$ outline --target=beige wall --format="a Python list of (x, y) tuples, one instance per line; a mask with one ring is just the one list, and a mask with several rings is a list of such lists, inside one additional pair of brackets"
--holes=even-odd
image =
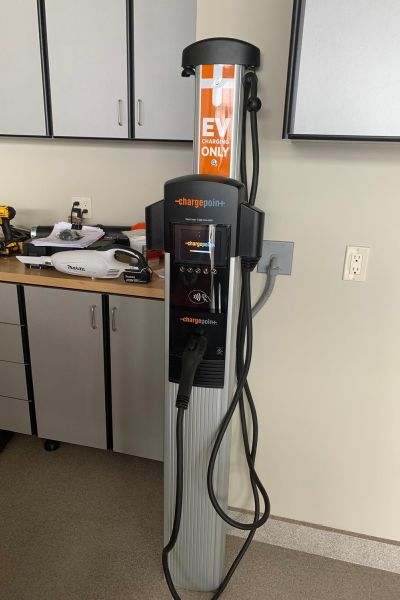
[(107, 224), (131, 224), (144, 219), (144, 206), (162, 198), (164, 180), (192, 172), (192, 147), (191, 143), (81, 141), (73, 140), (44, 140), (0, 138), (0, 203), (13, 205), (17, 210), (16, 223), (30, 225), (51, 223), (66, 218), (71, 209), (71, 196), (90, 196), (92, 200), (93, 222)]
[[(258, 205), (267, 212), (266, 238), (296, 242), (292, 277), (279, 277), (271, 301), (255, 321), (255, 354), (251, 378), (260, 417), (260, 439), (258, 469), (270, 492), (273, 514), (366, 534), (400, 540), (400, 272), (396, 263), (400, 254), (400, 148), (399, 144), (315, 143), (281, 141), (281, 135), (292, 0), (199, 0), (198, 38), (216, 36), (240, 37), (261, 47), (260, 92), (264, 105), (260, 114), (261, 172)], [(341, 275), (346, 243), (371, 246), (367, 283), (342, 282)], [(243, 491), (242, 472), (234, 451), (230, 503), (235, 506), (251, 506), (250, 497)], [(261, 275), (254, 275), (254, 290), (259, 289)]]
[[(261, 175), (258, 205), (268, 213), (267, 238), (295, 241), (293, 276), (279, 278), (271, 302), (256, 319), (255, 355), (251, 378), (260, 417), (259, 471), (270, 492), (273, 514), (372, 535), (400, 540), (400, 275), (395, 261), (400, 254), (400, 148), (399, 144), (293, 143), (280, 140), (292, 0), (199, 0), (198, 37), (218, 35), (237, 36), (257, 44), (262, 49), (263, 65), (260, 74), (260, 94), (265, 104), (260, 115)], [(16, 206), (21, 224), (47, 223), (66, 216), (72, 195), (90, 195), (93, 199), (94, 222), (134, 222), (142, 218), (145, 205), (161, 197), (164, 180), (191, 171), (191, 146), (182, 144), (12, 140), (0, 139), (0, 201)], [(341, 281), (345, 244), (365, 244), (372, 248), (367, 282), (363, 284)], [(249, 495), (245, 494), (238, 454), (233, 452), (230, 503), (235, 506), (251, 506)], [(254, 290), (261, 288), (262, 275), (254, 275)], [(234, 447), (239, 447), (238, 436), (234, 435)]]

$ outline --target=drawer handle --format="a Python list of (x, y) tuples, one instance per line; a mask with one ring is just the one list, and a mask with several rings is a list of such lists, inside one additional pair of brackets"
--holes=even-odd
[(142, 101), (143, 100), (139, 99), (137, 101), (137, 122), (138, 126), (142, 126), (143, 125), (142, 116)]
[(123, 116), (122, 111), (123, 105), (123, 101), (122, 99), (118, 99), (118, 124), (119, 126), (123, 126)]
[(97, 329), (96, 314), (96, 309), (97, 309), (96, 305), (92, 305), (90, 309), (91, 313), (91, 326), (93, 330)]
[(112, 316), (111, 323), (112, 331), (115, 332), (117, 331), (116, 319), (116, 315), (117, 309), (118, 308), (114, 307), (112, 309)]

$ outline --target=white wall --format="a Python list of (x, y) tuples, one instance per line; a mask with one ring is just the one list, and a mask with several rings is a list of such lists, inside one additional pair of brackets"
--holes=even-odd
[[(199, 0), (198, 38), (223, 35), (241, 37), (261, 47), (263, 63), (260, 73), (260, 94), (265, 104), (260, 114), (261, 172), (258, 205), (268, 213), (266, 236), (271, 239), (295, 241), (295, 253), (292, 278), (279, 277), (271, 302), (255, 320), (255, 355), (251, 378), (260, 416), (259, 471), (271, 494), (273, 514), (367, 534), (400, 540), (400, 275), (396, 260), (400, 253), (400, 148), (399, 144), (315, 143), (281, 141), (281, 131), (292, 0)], [(192, 150), (189, 144), (120, 143), (77, 141), (22, 140), (0, 139), (0, 201), (17, 207), (19, 224), (47, 223), (67, 216), (72, 195), (90, 195), (93, 199), (94, 221), (107, 223), (142, 220), (145, 205), (161, 197), (164, 180), (191, 171)], [(342, 282), (341, 275), (345, 244), (371, 245), (371, 257), (367, 283)], [(234, 451), (230, 503), (235, 506), (251, 506), (249, 495), (245, 495), (238, 455)], [(255, 291), (261, 288), (262, 275), (254, 275)], [(239, 447), (238, 435), (234, 436), (234, 447)]]
[(191, 143), (81, 141), (75, 140), (41, 140), (10, 138), (0, 138), (0, 203), (12, 205), (18, 210), (15, 222), (20, 225), (48, 224), (67, 217), (71, 207), (71, 196), (90, 196), (92, 200), (93, 223), (112, 224), (133, 224), (144, 219), (145, 206), (163, 197), (163, 183), (170, 178), (192, 172), (192, 147)]
[[(261, 47), (262, 67), (259, 72), (260, 94), (264, 104), (260, 117), (261, 173), (258, 206), (267, 212), (266, 238), (295, 241), (295, 253), (292, 277), (278, 277), (275, 291), (268, 305), (255, 321), (255, 354), (251, 378), (260, 418), (259, 471), (270, 492), (273, 514), (355, 532), (400, 540), (400, 271), (396, 263), (400, 253), (400, 144), (309, 142), (291, 142), (281, 140), (292, 0), (200, 0), (198, 16), (198, 38), (217, 36), (239, 37)], [(341, 276), (346, 243), (371, 246), (368, 281), (364, 283), (343, 282)], [(238, 452), (233, 451), (230, 505), (251, 507), (249, 494), (245, 494)], [(262, 275), (254, 275), (254, 290), (260, 290)], [(233, 445), (241, 449), (236, 433)]]

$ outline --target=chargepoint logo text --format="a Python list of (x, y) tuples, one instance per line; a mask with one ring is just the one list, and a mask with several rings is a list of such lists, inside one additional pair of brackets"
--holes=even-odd
[(186, 317), (180, 317), (180, 321), (188, 324), (201, 325), (218, 325), (218, 322), (211, 319), (201, 319), (203, 318), (184, 316)]
[(212, 199), (205, 199), (207, 200), (202, 199), (181, 197), (175, 200), (175, 203), (181, 206), (199, 208), (218, 208), (226, 206), (226, 202), (222, 200)]
[(187, 246), (196, 248), (209, 249), (215, 248), (215, 243), (211, 242), (192, 241), (189, 241), (185, 242), (186, 247)]

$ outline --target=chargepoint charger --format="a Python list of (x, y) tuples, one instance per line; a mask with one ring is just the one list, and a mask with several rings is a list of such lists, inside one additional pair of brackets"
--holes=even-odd
[[(194, 158), (194, 174), (170, 180), (165, 184), (164, 199), (148, 207), (146, 213), (149, 248), (165, 250), (166, 371), (164, 470), (164, 536), (163, 567), (172, 598), (180, 599), (176, 587), (214, 592), (213, 599), (221, 595), (258, 529), (269, 517), (269, 498), (255, 470), (258, 430), (256, 411), (247, 380), (252, 355), (252, 328), (250, 274), (261, 256), (265, 214), (254, 206), (258, 180), (257, 112), (260, 108), (255, 71), (261, 61), (258, 48), (243, 41), (227, 38), (214, 38), (197, 42), (183, 51), (183, 76), (195, 75), (196, 87)], [(230, 448), (230, 420), (239, 406), (244, 444), (255, 508), (254, 523), (246, 524), (235, 521), (227, 514)], [(224, 577), (226, 523), (250, 533), (232, 566)], [(253, 156), (252, 187), (248, 193), (246, 159), (246, 116), (250, 113)], [(250, 442), (246, 418), (245, 401), (249, 406), (252, 423), (252, 434)]]

